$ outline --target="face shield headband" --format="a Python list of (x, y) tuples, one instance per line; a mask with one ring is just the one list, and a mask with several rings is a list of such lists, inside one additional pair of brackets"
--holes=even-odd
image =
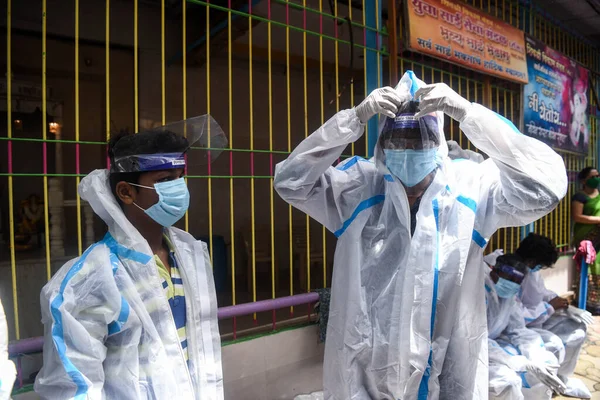
[(396, 149), (400, 150), (409, 149), (424, 149), (438, 147), (439, 143), (438, 132), (438, 121), (436, 116), (432, 115), (427, 115), (420, 118), (415, 118), (414, 114), (406, 113), (402, 113), (393, 118), (387, 118), (381, 133), (381, 143), (384, 149)]
[(186, 168), (186, 157), (185, 153), (158, 153), (156, 154), (144, 154), (119, 157), (115, 157), (114, 163), (111, 167), (111, 173), (118, 173), (145, 172), (164, 170)]
[(513, 267), (506, 264), (500, 264), (495, 266), (496, 273), (503, 273), (507, 276), (509, 280), (518, 284), (521, 284), (525, 276), (524, 274)]

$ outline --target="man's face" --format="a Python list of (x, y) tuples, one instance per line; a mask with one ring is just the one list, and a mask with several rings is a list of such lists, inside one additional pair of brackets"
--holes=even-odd
[[(116, 192), (124, 206), (128, 208), (128, 212), (133, 213), (140, 213), (140, 216), (149, 217), (145, 215), (144, 211), (156, 204), (159, 200), (159, 196), (154, 189), (154, 184), (171, 181), (181, 178), (184, 173), (184, 168), (176, 169), (147, 172), (141, 174), (137, 185), (145, 187), (135, 187), (129, 183), (123, 181), (118, 183)], [(139, 206), (142, 210), (135, 206)]]
[[(184, 169), (172, 169), (174, 170), (169, 170), (148, 172), (141, 174), (139, 180), (138, 185), (153, 188), (155, 184), (175, 180), (183, 177)], [(159, 197), (155, 190), (138, 187), (135, 194), (135, 203), (143, 209), (148, 209), (159, 201)]]

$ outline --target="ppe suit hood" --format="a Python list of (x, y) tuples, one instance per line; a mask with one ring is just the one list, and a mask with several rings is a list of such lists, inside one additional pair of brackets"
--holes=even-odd
[[(395, 89), (399, 94), (401, 98), (418, 101), (415, 95), (418, 90), (427, 84), (415, 76), (414, 72), (409, 70), (402, 77)], [(435, 113), (437, 117), (438, 135), (439, 145), (436, 152), (436, 163), (438, 167), (442, 166), (445, 161), (448, 157), (448, 146), (444, 134), (444, 114), (440, 112)], [(374, 152), (374, 160), (379, 170), (386, 174), (390, 173), (385, 164), (385, 154), (378, 140)], [(385, 122), (388, 117), (381, 117), (379, 125), (379, 132), (378, 139), (383, 129)]]
[(141, 248), (145, 249), (144, 253), (148, 254), (152, 254), (151, 250), (146, 241), (134, 226), (129, 222), (114, 196), (111, 190), (109, 182), (109, 171), (105, 169), (100, 169), (92, 172), (81, 180), (78, 190), (80, 197), (89, 203), (96, 214), (107, 224), (109, 231), (114, 237), (118, 237), (122, 244), (129, 248)]

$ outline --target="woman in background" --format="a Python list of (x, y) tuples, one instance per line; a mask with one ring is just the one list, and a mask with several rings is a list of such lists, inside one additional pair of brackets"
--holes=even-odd
[[(574, 223), (572, 245), (579, 248), (579, 243), (583, 240), (591, 240), (597, 252), (599, 251), (600, 237), (600, 199), (598, 187), (600, 184), (600, 177), (597, 169), (590, 167), (585, 167), (578, 175), (578, 180), (583, 188), (572, 197), (572, 216)], [(589, 273), (591, 277), (589, 281), (587, 305), (588, 309), (592, 309), (596, 315), (600, 309), (600, 256), (593, 264), (589, 265)]]

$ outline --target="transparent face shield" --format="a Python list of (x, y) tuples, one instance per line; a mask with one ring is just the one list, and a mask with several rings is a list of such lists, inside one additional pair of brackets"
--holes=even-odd
[(209, 115), (204, 115), (172, 123), (138, 133), (136, 140), (147, 141), (156, 140), (156, 135), (161, 134), (158, 144), (159, 148), (164, 142), (164, 148), (177, 147), (185, 150), (175, 152), (169, 151), (151, 154), (126, 154), (131, 152), (128, 145), (128, 138), (123, 138), (116, 143), (113, 149), (114, 157), (114, 162), (111, 166), (111, 173), (144, 172), (184, 168), (186, 174), (198, 174), (206, 173), (206, 167), (213, 162), (227, 146), (227, 137), (218, 123)]
[(379, 144), (385, 156), (385, 164), (391, 173), (399, 178), (406, 187), (413, 187), (421, 182), (441, 164), (441, 159), (438, 155), (442, 131), (438, 115), (432, 114), (418, 118), (414, 118), (418, 110), (418, 102), (410, 101), (401, 106), (395, 118), (386, 118), (380, 133)]

